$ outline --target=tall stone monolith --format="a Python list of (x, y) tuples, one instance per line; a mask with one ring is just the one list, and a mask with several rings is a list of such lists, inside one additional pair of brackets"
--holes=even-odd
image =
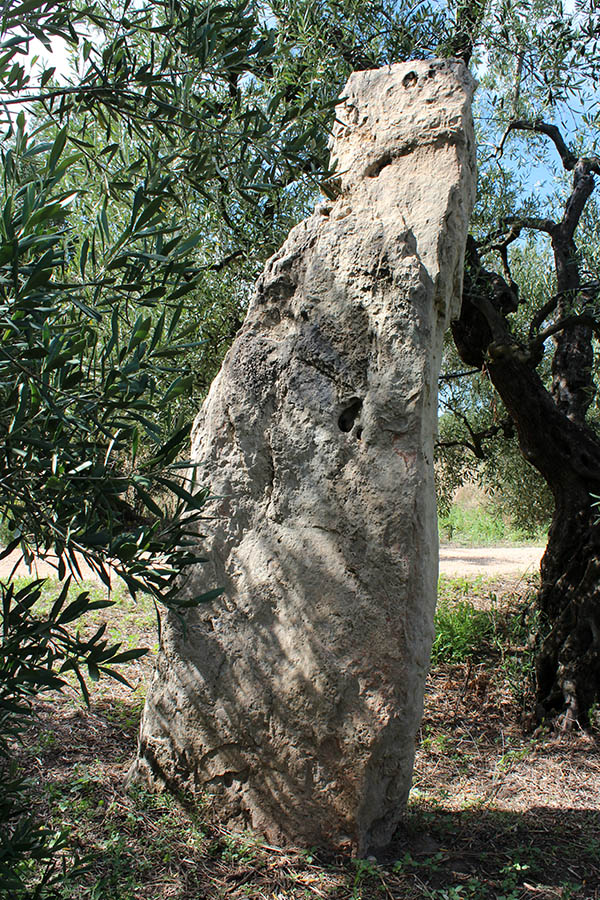
[(390, 841), (408, 795), (432, 636), (438, 562), (433, 466), (438, 377), (443, 333), (460, 300), (464, 249), (475, 184), (474, 143), (470, 109), (473, 81), (458, 61), (421, 61), (353, 74), (344, 90), (332, 143), (340, 192), (335, 202), (322, 202), (312, 216), (293, 229), (281, 250), (268, 261), (241, 329), (196, 421), (191, 449), (200, 482), (212, 491), (202, 545), (208, 562), (186, 579), (181, 590), (190, 596), (214, 586), (225, 587), (222, 598), (187, 615), (184, 628), (173, 616), (164, 621), (159, 659), (147, 698), (134, 774), (151, 782), (212, 790), (272, 840), (334, 847), (352, 843), (359, 854)]

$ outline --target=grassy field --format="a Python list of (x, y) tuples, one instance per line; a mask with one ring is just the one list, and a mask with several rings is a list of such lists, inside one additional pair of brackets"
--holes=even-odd
[(518, 527), (505, 516), (500, 514), (494, 504), (493, 499), (489, 497), (480, 489), (473, 485), (465, 485), (457, 492), (455, 500), (449, 510), (438, 517), (438, 527), (441, 542), (464, 546), (519, 545), (530, 543), (545, 543), (547, 539), (547, 528), (532, 528), (528, 532)]
[[(279, 848), (266, 845), (260, 836), (232, 831), (221, 821), (208, 796), (194, 807), (187, 798), (124, 790), (123, 779), (135, 751), (137, 728), (157, 644), (153, 606), (124, 600), (108, 611), (110, 633), (129, 646), (150, 646), (149, 656), (122, 667), (133, 689), (105, 679), (93, 685), (89, 709), (75, 695), (48, 696), (37, 704), (36, 718), (16, 754), (32, 778), (36, 812), (57, 829), (68, 829), (70, 849), (86, 861), (86, 871), (62, 884), (61, 897), (97, 900), (306, 900), (317, 897), (332, 900), (549, 900), (553, 898), (600, 899), (600, 733), (558, 735), (533, 726), (527, 711), (531, 680), (531, 585), (511, 582), (491, 583), (481, 578), (443, 580), (431, 672), (417, 750), (414, 784), (406, 815), (391, 847), (382, 859), (357, 860), (324, 854), (313, 848)], [(108, 612), (103, 609), (85, 627), (94, 628)]]

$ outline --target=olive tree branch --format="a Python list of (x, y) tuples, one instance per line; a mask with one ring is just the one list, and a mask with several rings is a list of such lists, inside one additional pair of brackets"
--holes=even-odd
[(594, 174), (600, 174), (600, 160), (594, 156), (593, 158), (580, 158), (574, 167), (573, 189), (566, 205), (564, 214), (560, 224), (561, 238), (565, 244), (571, 241), (587, 201), (595, 187)]
[(450, 381), (458, 379), (472, 375), (481, 373), (479, 368), (475, 368), (473, 369), (467, 370), (459, 372), (454, 372), (440, 375), (438, 379), (439, 383), (449, 383)]
[(530, 216), (512, 216), (503, 219), (501, 227), (492, 232), (485, 238), (478, 243), (478, 250), (483, 254), (494, 251), (503, 253), (511, 243), (518, 239), (524, 229), (539, 231), (552, 235), (558, 224), (550, 219)]
[(544, 321), (556, 308), (559, 301), (559, 294), (555, 294), (536, 312), (530, 324), (529, 333), (530, 344), (536, 340), (535, 335)]
[(468, 440), (437, 440), (436, 447), (442, 449), (449, 449), (453, 447), (465, 447), (471, 451), (477, 459), (481, 460), (485, 459), (485, 451), (483, 446), (483, 442), (491, 439), (501, 432), (506, 436), (510, 434), (512, 429), (512, 421), (510, 417), (506, 417), (498, 423), (480, 431), (475, 431), (465, 415), (451, 406), (450, 404), (445, 403), (446, 408), (462, 422), (470, 435), (472, 442)]
[(561, 158), (564, 168), (569, 171), (574, 169), (578, 161), (578, 157), (569, 150), (557, 126), (539, 120), (531, 121), (523, 119), (515, 119), (508, 123), (497, 150), (497, 155), (502, 156), (504, 145), (510, 133), (515, 130), (521, 130), (533, 132), (548, 136), (553, 142)]
[(589, 328), (600, 338), (600, 323), (593, 317), (589, 315), (572, 315), (561, 319), (545, 329), (536, 336), (530, 343), (531, 348), (540, 347), (550, 337), (569, 328), (576, 326), (583, 326)]

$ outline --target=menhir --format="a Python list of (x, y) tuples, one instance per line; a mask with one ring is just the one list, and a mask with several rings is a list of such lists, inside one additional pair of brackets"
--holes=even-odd
[(149, 782), (216, 792), (223, 803), (273, 840), (332, 847), (352, 845), (359, 854), (387, 843), (396, 827), (408, 794), (433, 630), (438, 558), (433, 472), (433, 446), (437, 409), (437, 385), (443, 333), (459, 302), (467, 228), (474, 198), (474, 143), (470, 107), (473, 83), (462, 62), (424, 61), (353, 74), (344, 90), (332, 143), (341, 193), (335, 202), (322, 202), (311, 217), (293, 229), (281, 250), (268, 261), (245, 320), (194, 426), (192, 454), (200, 482), (212, 491), (202, 545), (208, 560), (181, 583), (185, 597), (217, 585), (224, 587), (223, 597), (186, 615), (184, 627), (175, 616), (165, 617), (156, 671), (148, 693), (134, 774)]

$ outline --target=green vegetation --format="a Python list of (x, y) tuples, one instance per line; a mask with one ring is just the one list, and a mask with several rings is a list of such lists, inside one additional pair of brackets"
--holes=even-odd
[[(440, 384), (440, 413), (438, 421), (439, 436), (436, 455), (436, 481), (439, 509), (446, 516), (451, 515), (457, 493), (479, 494), (482, 501), (475, 505), (494, 520), (494, 532), (504, 523), (506, 529), (520, 536), (517, 540), (547, 533), (554, 509), (552, 494), (541, 475), (524, 459), (519, 447), (515, 430), (509, 418), (498, 402), (489, 379), (481, 371), (471, 371), (469, 375), (448, 381), (442, 376)], [(453, 342), (447, 338), (444, 350), (443, 372), (456, 372), (464, 369)], [(474, 444), (469, 429), (479, 437)], [(537, 273), (543, 270), (541, 260)]]
[[(524, 710), (533, 697), (535, 686), (534, 644), (541, 631), (534, 602), (536, 584), (524, 582), (519, 585), (519, 593), (507, 594), (500, 604), (492, 582), (483, 578), (446, 578), (442, 576), (439, 583), (439, 597), (435, 617), (435, 636), (431, 653), (432, 667), (444, 663), (473, 663), (484, 659), (495, 660), (506, 686)], [(472, 596), (480, 598), (481, 606), (475, 607)]]
[(484, 493), (480, 488), (471, 485), (464, 485), (449, 502), (439, 502), (438, 525), (440, 541), (465, 546), (481, 546), (497, 544), (523, 544), (529, 542), (546, 544), (549, 519), (534, 528), (521, 526), (512, 506), (510, 513), (497, 503), (497, 496)]
[(470, 546), (481, 546), (499, 544), (515, 544), (522, 543), (531, 536), (516, 528), (492, 508), (486, 507), (469, 508), (454, 503), (445, 514), (439, 516), (438, 524), (441, 541)]
[(477, 657), (488, 651), (495, 634), (495, 623), (493, 613), (487, 610), (476, 610), (470, 602), (464, 600), (449, 602), (443, 595), (438, 604), (435, 621), (436, 634), (432, 649), (432, 665), (442, 662), (463, 662), (469, 658)]

